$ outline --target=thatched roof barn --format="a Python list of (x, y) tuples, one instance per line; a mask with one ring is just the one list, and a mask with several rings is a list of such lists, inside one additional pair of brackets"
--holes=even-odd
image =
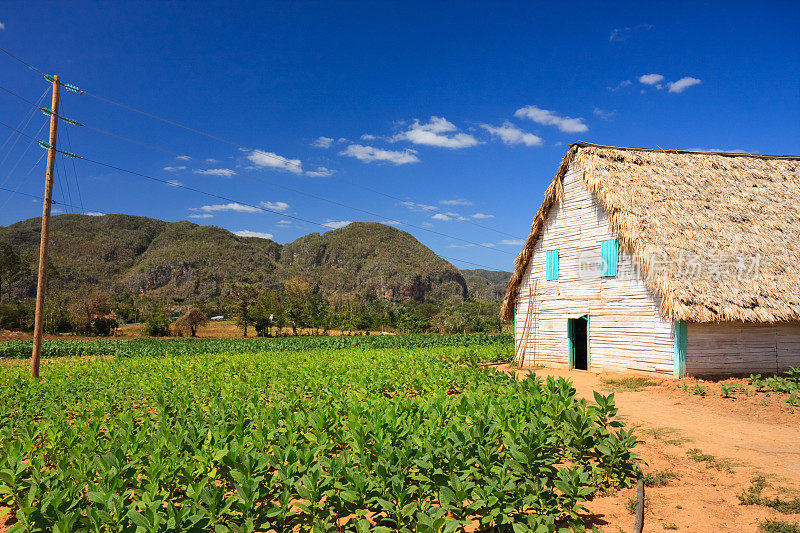
[[(666, 374), (715, 374), (778, 371), (800, 362), (800, 156), (769, 156), (733, 153), (623, 148), (580, 143), (570, 146), (534, 218), (530, 234), (517, 259), (500, 314), (506, 320), (515, 319), (520, 357), (539, 362), (574, 366), (574, 344), (584, 342), (571, 337), (587, 328), (586, 367), (636, 370)], [(627, 353), (635, 343), (642, 343), (635, 353)], [(585, 316), (587, 325), (575, 321)]]

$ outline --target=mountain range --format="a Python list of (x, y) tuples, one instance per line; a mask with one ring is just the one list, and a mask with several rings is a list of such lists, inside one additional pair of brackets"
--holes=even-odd
[[(49, 290), (73, 291), (89, 285), (100, 286), (115, 294), (137, 294), (179, 299), (188, 303), (225, 296), (234, 282), (247, 282), (266, 288), (277, 287), (292, 276), (301, 276), (325, 295), (355, 295), (366, 298), (381, 297), (397, 300), (431, 301), (453, 299), (499, 300), (505, 292), (510, 272), (482, 270), (459, 270), (406, 232), (380, 223), (357, 223), (321, 234), (313, 233), (283, 245), (268, 239), (240, 236), (215, 226), (203, 226), (188, 222), (167, 222), (151, 218), (119, 214), (97, 216), (62, 214), (51, 218), (50, 258), (53, 266)], [(8, 242), (15, 252), (28, 259), (29, 269), (11, 285), (11, 294), (21, 299), (35, 295), (36, 276), (34, 266), (39, 244), (40, 218), (33, 218), (0, 228), (0, 241)]]

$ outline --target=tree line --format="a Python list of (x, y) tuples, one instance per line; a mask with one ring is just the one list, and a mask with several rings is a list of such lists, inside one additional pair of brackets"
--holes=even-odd
[[(370, 294), (341, 294), (325, 295), (302, 278), (294, 276), (278, 287), (266, 289), (259, 285), (240, 282), (231, 284), (223, 295), (210, 301), (188, 301), (178, 298), (161, 298), (148, 295), (116, 294), (99, 285), (89, 285), (77, 291), (50, 290), (47, 295), (44, 316), (45, 331), (49, 333), (72, 332), (81, 335), (111, 335), (121, 323), (140, 323), (146, 334), (153, 336), (180, 334), (193, 336), (209, 317), (218, 316), (234, 319), (244, 334), (265, 337), (289, 334), (326, 334), (332, 330), (348, 334), (375, 331), (388, 331), (404, 333), (439, 332), (446, 333), (499, 332), (502, 326), (498, 316), (499, 302), (463, 301), (458, 299), (427, 302), (390, 300)], [(0, 329), (29, 331), (33, 329), (34, 299), (17, 300), (8, 296), (10, 284), (28, 272), (26, 258), (18, 256), (7, 243), (0, 242)]]

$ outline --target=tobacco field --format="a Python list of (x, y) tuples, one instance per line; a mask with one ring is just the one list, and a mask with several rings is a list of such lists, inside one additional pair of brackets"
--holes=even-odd
[[(152, 356), (156, 357), (216, 353), (253, 353), (273, 351), (293, 351), (315, 349), (338, 350), (348, 348), (373, 349), (390, 348), (481, 347), (495, 347), (499, 349), (492, 353), (492, 359), (509, 361), (513, 355), (513, 334), (457, 334), (450, 335), (428, 334), (406, 335), (307, 336), (291, 337), (238, 339), (202, 339), (194, 338), (160, 339), (146, 338), (121, 340), (115, 339), (80, 340), (45, 340), (42, 345), (42, 357), (70, 357), (103, 356), (130, 357)], [(32, 341), (9, 341), (0, 343), (0, 358), (30, 358)]]
[(133, 532), (205, 531), (227, 532), (280, 531), (530, 531), (583, 530), (582, 503), (604, 488), (630, 485), (634, 476), (636, 439), (616, 418), (613, 396), (595, 395), (596, 405), (577, 398), (569, 381), (529, 377), (522, 382), (477, 362), (498, 353), (498, 346), (476, 344), (472, 346), (313, 349), (62, 360), (44, 366), (40, 383), (30, 378), (26, 367), (0, 365), (0, 506), (14, 517), (12, 531), (88, 531)]

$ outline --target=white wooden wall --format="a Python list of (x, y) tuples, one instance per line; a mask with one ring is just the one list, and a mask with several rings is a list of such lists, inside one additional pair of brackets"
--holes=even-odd
[[(564, 178), (564, 201), (552, 208), (542, 234), (535, 247), (533, 257), (523, 279), (516, 314), (516, 333), (519, 344), (522, 337), (532, 279), (538, 279), (537, 299), (538, 331), (532, 331), (525, 347), (525, 364), (565, 367), (569, 364), (567, 329), (567, 319), (589, 314), (589, 338), (590, 370), (612, 370), (642, 372), (669, 377), (673, 376), (673, 322), (662, 318), (659, 313), (660, 298), (652, 294), (638, 273), (632, 269), (632, 257), (620, 251), (618, 277), (603, 279), (597, 271), (594, 276), (578, 275), (579, 258), (595, 257), (599, 262), (601, 241), (613, 238), (605, 210), (583, 184), (581, 171), (569, 169)], [(559, 280), (545, 281), (545, 251), (558, 248), (560, 255)]]
[(703, 324), (691, 323), (687, 324), (687, 373), (691, 375), (719, 375), (784, 372), (791, 366), (800, 366), (800, 323), (765, 324), (739, 323)]

